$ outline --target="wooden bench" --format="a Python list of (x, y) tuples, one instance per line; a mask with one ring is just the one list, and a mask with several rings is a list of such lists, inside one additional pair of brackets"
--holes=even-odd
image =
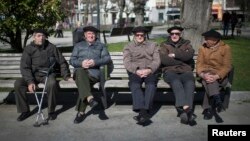
[[(110, 75), (107, 76), (104, 87), (106, 93), (118, 94), (118, 92), (130, 92), (128, 84), (129, 80), (128, 79), (128, 75), (123, 63), (123, 53), (121, 52), (111, 52), (111, 57), (113, 61), (113, 70), (108, 70), (106, 71), (111, 72)], [(172, 93), (172, 90), (169, 84), (165, 83), (161, 76), (157, 84), (157, 92), (160, 92), (165, 94)], [(224, 105), (226, 109), (228, 107), (228, 103), (227, 103), (230, 97), (231, 87), (226, 87), (223, 91), (225, 95), (225, 103)], [(195, 83), (195, 93), (205, 93), (204, 89), (201, 83), (199, 82), (197, 77)], [(233, 76), (233, 72), (232, 70), (229, 74), (229, 78), (230, 84), (232, 84)], [(197, 56), (196, 54), (194, 57), (195, 62), (196, 62)], [(196, 73), (194, 68), (194, 76), (196, 77)], [(145, 88), (145, 84), (141, 87)]]
[[(13, 89), (14, 87), (14, 83), (17, 78), (21, 78), (20, 67), (20, 62), (22, 54), (20, 53), (3, 53), (1, 54), (0, 55), (0, 88), (4, 88)], [(97, 83), (93, 85), (93, 91), (97, 92), (101, 92), (101, 100), (105, 109), (107, 108), (107, 104), (106, 95), (104, 91), (104, 83), (105, 79), (104, 72), (104, 67), (102, 67), (100, 68), (102, 73), (101, 77), (100, 82)], [(61, 91), (64, 91), (66, 89), (73, 89), (73, 91), (77, 91), (75, 82), (71, 82), (62, 80), (62, 78), (59, 78), (58, 81), (59, 87)], [(72, 53), (63, 53), (63, 55), (68, 62), (70, 62), (69, 61), (71, 54)], [(41, 83), (37, 85), (40, 88), (44, 88), (44, 84)], [(74, 67), (70, 66), (71, 75), (73, 76), (73, 68)]]

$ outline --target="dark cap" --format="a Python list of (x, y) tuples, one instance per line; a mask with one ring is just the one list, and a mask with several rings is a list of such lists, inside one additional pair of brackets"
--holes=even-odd
[(169, 33), (171, 33), (172, 30), (176, 30), (183, 31), (184, 28), (178, 26), (174, 26), (170, 28), (166, 31)]
[(36, 33), (41, 33), (45, 35), (47, 38), (49, 36), (48, 32), (44, 29), (38, 28), (33, 30), (33, 34)]
[(142, 26), (138, 26), (138, 27), (133, 28), (132, 33), (134, 33), (134, 34), (138, 32), (142, 32), (145, 33), (149, 32), (148, 29)]
[(97, 33), (101, 31), (96, 28), (92, 26), (86, 26), (83, 28), (83, 32), (90, 31)]
[(212, 37), (217, 39), (221, 39), (221, 37), (222, 37), (220, 33), (212, 29), (206, 32), (202, 33), (202, 36), (207, 37)]

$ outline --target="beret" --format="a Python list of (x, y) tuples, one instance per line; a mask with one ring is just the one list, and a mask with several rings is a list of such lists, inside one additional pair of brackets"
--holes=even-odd
[(171, 33), (172, 30), (176, 30), (183, 31), (184, 28), (177, 26), (172, 26), (174, 27), (170, 27), (167, 31), (169, 33)]
[(42, 33), (46, 36), (48, 37), (49, 35), (47, 31), (44, 29), (38, 28), (33, 30), (33, 34), (36, 33)]
[(217, 39), (221, 39), (221, 37), (222, 37), (220, 33), (212, 29), (210, 30), (203, 33), (202, 32), (202, 36), (207, 37), (212, 37)]
[(142, 26), (138, 26), (138, 27), (133, 28), (132, 33), (142, 32), (146, 33), (149, 32), (148, 29)]
[(96, 28), (92, 26), (86, 26), (83, 28), (83, 32), (90, 31), (97, 33), (101, 31)]

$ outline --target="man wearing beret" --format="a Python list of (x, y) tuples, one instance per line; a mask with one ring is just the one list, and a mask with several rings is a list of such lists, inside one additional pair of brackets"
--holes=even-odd
[[(129, 79), (129, 87), (132, 93), (133, 105), (133, 110), (140, 113), (133, 118), (140, 124), (144, 124), (146, 122), (150, 119), (149, 111), (152, 107), (153, 100), (156, 90), (157, 80), (157, 76), (156, 72), (160, 64), (159, 51), (156, 43), (144, 40), (146, 39), (146, 33), (149, 31), (145, 27), (139, 26), (140, 27), (135, 27), (132, 31), (134, 35), (134, 40), (125, 46), (123, 51), (123, 55), (124, 65), (128, 73)], [(142, 87), (142, 83), (145, 83), (145, 92), (143, 92)]]
[[(225, 110), (223, 106), (221, 97), (220, 92), (221, 87), (225, 86), (228, 82), (227, 75), (230, 71), (232, 67), (231, 64), (231, 59), (232, 61), (231, 55), (231, 51), (230, 47), (221, 40), (221, 34), (218, 32), (214, 30), (210, 30), (206, 32), (201, 35), (205, 37), (205, 41), (203, 44), (199, 49), (197, 61), (196, 71), (202, 80), (202, 83), (206, 91), (206, 95), (204, 96), (203, 105), (202, 105), (204, 110), (203, 112), (205, 121), (206, 120), (208, 120), (212, 118), (215, 111), (220, 112), (223, 110)], [(223, 120), (217, 118), (217, 122), (223, 122)]]
[[(20, 69), (22, 76), (22, 78), (16, 80), (14, 86), (15, 90), (15, 94), (17, 109), (18, 112), (21, 112), (21, 115), (17, 119), (18, 121), (22, 121), (31, 115), (30, 110), (28, 103), (27, 92), (34, 93), (37, 87), (37, 83), (45, 83), (46, 74), (41, 71), (47, 71), (55, 63), (59, 63), (60, 67), (61, 74), (65, 80), (74, 81), (70, 76), (70, 71), (68, 66), (69, 66), (67, 62), (55, 45), (54, 45), (47, 40), (48, 33), (42, 29), (35, 29), (33, 35), (33, 41), (29, 45), (25, 47), (21, 59)], [(47, 83), (46, 89), (48, 96), (48, 119), (53, 121), (56, 117), (55, 110), (56, 105), (56, 101), (55, 96), (57, 92), (56, 76), (55, 72), (52, 71), (49, 75)]]
[(83, 38), (85, 38), (85, 40), (75, 44), (74, 47), (71, 58), (70, 59), (70, 64), (75, 68), (74, 71), (74, 77), (76, 84), (77, 85), (79, 94), (76, 105), (76, 109), (77, 113), (75, 118), (74, 123), (77, 124), (83, 121), (86, 118), (85, 111), (88, 104), (91, 108), (93, 108), (98, 105), (98, 102), (94, 100), (94, 98), (91, 92), (91, 84), (92, 84), (99, 81), (100, 77), (100, 66), (105, 65), (111, 62), (111, 58), (109, 53), (105, 45), (98, 40), (97, 35), (99, 31), (98, 29), (92, 26), (87, 26), (83, 28)]
[(162, 44), (161, 42), (160, 53), (161, 62), (162, 66), (163, 78), (166, 83), (170, 84), (171, 87), (175, 96), (175, 104), (178, 114), (177, 116), (181, 118), (180, 122), (184, 124), (194, 125), (195, 123), (193, 113), (193, 101), (195, 84), (195, 80), (193, 74), (193, 68), (194, 62), (193, 58), (194, 54), (194, 50), (191, 45), (190, 41), (182, 38), (181, 35), (184, 28), (177, 26), (173, 26), (167, 30), (170, 36)]

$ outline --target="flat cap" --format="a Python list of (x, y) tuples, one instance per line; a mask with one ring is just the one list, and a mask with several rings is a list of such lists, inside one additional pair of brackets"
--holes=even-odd
[(97, 33), (101, 31), (96, 28), (92, 26), (86, 26), (83, 28), (83, 32), (90, 31)]
[(146, 33), (149, 32), (148, 29), (142, 26), (138, 26), (138, 27), (133, 28), (132, 33), (142, 32)]
[(176, 30), (183, 31), (184, 28), (177, 26), (172, 26), (174, 27), (170, 27), (167, 31), (169, 33), (171, 33), (172, 30)]
[(220, 33), (212, 29), (206, 32), (202, 33), (202, 36), (207, 37), (212, 37), (217, 39), (221, 39), (221, 37), (222, 37)]
[(38, 28), (33, 30), (33, 34), (36, 33), (41, 33), (45, 35), (47, 38), (49, 36), (48, 32), (44, 29)]

